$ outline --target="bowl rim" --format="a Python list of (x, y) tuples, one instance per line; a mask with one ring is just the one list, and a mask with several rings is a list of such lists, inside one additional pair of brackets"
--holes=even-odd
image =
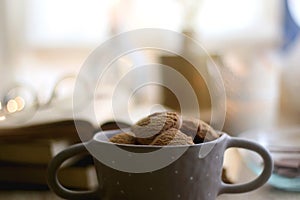
[[(145, 145), (125, 144), (121, 144), (109, 142), (107, 139), (108, 139), (107, 135), (111, 135), (111, 136), (121, 132), (123, 132), (126, 130), (131, 130), (128, 128), (123, 129), (110, 130), (102, 131), (97, 131), (93, 137), (92, 141), (99, 143), (110, 145), (115, 145), (120, 147), (139, 148), (159, 149), (162, 148), (182, 148), (197, 147), (201, 146), (214, 144), (219, 143), (224, 140), (230, 136), (228, 134), (220, 131), (216, 131), (220, 134), (220, 137), (214, 140), (196, 144), (188, 145)], [(98, 137), (102, 137), (100, 136), (105, 137), (106, 140), (102, 140)]]

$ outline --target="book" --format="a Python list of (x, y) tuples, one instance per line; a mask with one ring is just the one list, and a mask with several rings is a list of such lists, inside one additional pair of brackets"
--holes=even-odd
[[(79, 137), (77, 131), (83, 132), (84, 136), (87, 140), (92, 138), (94, 133), (95, 129), (92, 124), (87, 121), (81, 120), (73, 121), (75, 120), (65, 120), (63, 121), (57, 121), (45, 123), (31, 125), (20, 127), (4, 128), (0, 128), (0, 161), (4, 161), (20, 163), (40, 164), (47, 165), (54, 156), (71, 145), (75, 143), (81, 142)], [(76, 157), (75, 157), (67, 161), (67, 163), (74, 161)]]
[(51, 159), (61, 151), (65, 149), (73, 143), (69, 140), (63, 139), (62, 140), (44, 139), (38, 139), (36, 140), (26, 140), (4, 141), (0, 141), (0, 161), (2, 161), (22, 163), (46, 165), (50, 162)]
[[(0, 162), (0, 188), (4, 188), (8, 185), (13, 187), (16, 185), (22, 185), (26, 186), (30, 185), (33, 187), (38, 185), (41, 186), (47, 186), (47, 166), (36, 165), (26, 164), (18, 164), (6, 162)], [(84, 160), (91, 159), (90, 155), (71, 165), (72, 166), (62, 167), (58, 172), (58, 178), (61, 184), (68, 188), (79, 189), (86, 189), (95, 187), (97, 184), (97, 178), (94, 166), (93, 167), (92, 161), (85, 161), (85, 163), (77, 164)]]
[[(87, 118), (77, 119), (73, 119), (71, 113), (61, 113), (52, 108), (36, 112), (33, 118), (21, 123), (16, 123), (8, 118), (0, 123), (0, 189), (28, 189), (32, 190), (41, 189), (47, 189), (48, 187), (46, 178), (48, 165), (51, 159), (61, 151), (73, 144), (89, 140), (94, 136), (96, 124), (92, 124)], [(58, 177), (61, 183), (65, 186), (71, 188), (85, 189), (91, 187), (96, 184), (96, 176), (94, 167), (92, 162), (87, 163), (82, 161), (86, 157), (84, 153), (73, 157), (64, 162), (58, 173)], [(77, 133), (80, 132), (80, 137)]]
[[(86, 134), (82, 136), (87, 139), (91, 139), (95, 130), (95, 128), (90, 122), (85, 120), (81, 120), (65, 119), (66, 120), (47, 122), (39, 123), (21, 126), (9, 127), (6, 126), (0, 127), (0, 140), (4, 140), (9, 141), (7, 140), (33, 139), (40, 138), (38, 139), (44, 138), (48, 139), (67, 138), (77, 139), (79, 141), (80, 139), (77, 132), (83, 132)], [(75, 125), (76, 122), (76, 127)]]

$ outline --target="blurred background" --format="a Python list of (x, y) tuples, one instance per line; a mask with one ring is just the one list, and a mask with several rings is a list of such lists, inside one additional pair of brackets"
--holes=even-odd
[[(217, 114), (225, 112), (225, 122), (222, 130), (235, 137), (248, 130), (273, 128), (275, 132), (269, 131), (263, 140), (264, 145), (268, 139), (279, 139), (279, 146), (283, 144), (295, 144), (295, 151), (299, 153), (300, 95), (300, 38), (300, 1), (294, 0), (132, 0), (0, 0), (0, 191), (0, 199), (7, 199), (17, 196), (8, 192), (4, 194), (1, 189), (30, 189), (47, 188), (46, 172), (48, 163), (60, 151), (72, 144), (81, 142), (83, 138), (78, 138), (78, 128), (84, 132), (84, 137), (88, 140), (102, 123), (104, 130), (116, 127), (112, 120), (114, 109), (118, 110), (117, 119), (129, 124), (150, 112), (168, 109), (180, 111), (181, 108), (175, 93), (164, 87), (155, 85), (144, 85), (132, 93), (131, 89), (153, 79), (172, 85), (185, 99), (189, 115), (195, 116), (196, 107), (189, 102), (192, 98), (181, 82), (165, 71), (152, 67), (140, 72), (136, 70), (135, 77), (128, 76), (121, 84), (117, 85), (120, 90), (114, 93), (118, 80), (125, 76), (130, 70), (148, 64), (158, 63), (169, 66), (179, 72), (189, 82), (197, 96), (200, 119), (211, 123), (212, 109), (211, 94), (208, 89), (210, 84), (216, 84), (215, 64), (222, 75), (227, 100), (217, 99), (218, 104), (225, 104), (225, 109), (217, 110)], [(193, 66), (185, 59), (169, 52), (146, 49), (130, 52), (112, 63), (103, 80), (104, 86), (95, 88), (95, 112), (98, 122), (94, 124), (89, 124), (89, 115), (75, 127), (73, 119), (72, 106), (73, 90), (78, 73), (93, 50), (106, 41), (119, 34), (141, 28), (160, 28), (177, 32), (192, 38), (205, 48), (200, 52), (184, 40), (172, 41), (181, 51), (197, 60), (204, 74), (199, 75)], [(60, 178), (64, 185), (74, 188), (85, 189), (97, 182), (91, 157), (64, 166), (65, 175)], [(239, 179), (238, 168), (244, 176), (246, 168), (238, 163), (236, 153), (224, 163), (225, 168), (230, 165), (229, 176), (234, 181)], [(90, 86), (86, 80), (78, 80), (82, 92), (79, 96), (79, 107), (86, 108), (85, 100), (93, 98), (87, 95), (87, 91), (95, 85)], [(297, 127), (292, 138), (276, 136), (276, 128)], [(283, 166), (288, 178), (293, 171), (293, 177), (299, 177), (299, 156), (294, 167), (289, 172), (290, 162)], [(289, 199), (284, 196), (280, 196), (278, 191), (270, 190), (265, 198)], [(87, 76), (96, 80), (94, 67)], [(56, 199), (54, 193), (50, 198), (39, 197), (36, 199)], [(130, 112), (131, 121), (127, 121), (126, 112)], [(217, 88), (216, 94), (223, 91), (221, 87)], [(19, 199), (23, 199), (23, 193), (19, 193)], [(255, 131), (248, 138), (253, 139)], [(281, 136), (286, 132), (277, 131)], [(282, 137), (288, 140), (284, 143)], [(222, 119), (215, 120), (222, 123)], [(207, 78), (207, 83), (202, 76)], [(259, 198), (263, 198), (259, 192)], [(248, 199), (259, 199), (255, 197)]]
[[(90, 0), (86, 1), (82, 0), (73, 1), (69, 0), (29, 0), (25, 1), (13, 0), (0, 0), (0, 77), (1, 81), (0, 94), (2, 100), (0, 118), (3, 122), (6, 118), (4, 112), (13, 113), (26, 108), (24, 102), (31, 102), (31, 106), (36, 105), (36, 100), (41, 105), (48, 105), (58, 80), (62, 79), (66, 82), (61, 86), (59, 95), (70, 98), (72, 81), (65, 81), (69, 77), (76, 76), (87, 57), (98, 46), (113, 36), (129, 30), (141, 28), (161, 28), (183, 33), (193, 38), (202, 44), (218, 66), (222, 74), (226, 88), (227, 100), (226, 104), (227, 110), (224, 130), (236, 134), (249, 128), (272, 126), (277, 123), (279, 116), (281, 124), (283, 114), (289, 110), (287, 116), (294, 116), (284, 122), (295, 123), (300, 111), (300, 105), (298, 99), (298, 92), (300, 87), (298, 79), (300, 73), (297, 56), (299, 45), (297, 34), (299, 30), (300, 16), (300, 2), (293, 0), (225, 0), (154, 0), (150, 1), (130, 0), (124, 1), (118, 0), (106, 1)], [(192, 82), (193, 88), (197, 91), (200, 107), (204, 112), (210, 109), (210, 97), (204, 82), (200, 77), (194, 77), (189, 64), (174, 55), (150, 52), (145, 54), (148, 60), (170, 65), (179, 71)], [(178, 105), (169, 91), (154, 91), (146, 88), (144, 92), (140, 92), (140, 101), (159, 101), (176, 110)], [(173, 41), (180, 43), (182, 49), (191, 53), (203, 60), (205, 67), (209, 65), (206, 55), (201, 55), (184, 45), (184, 41)], [(157, 71), (146, 74), (141, 74), (140, 79), (145, 79), (149, 76), (159, 76), (163, 79), (167, 79), (166, 75)], [(116, 71), (112, 73), (112, 77), (122, 74), (123, 68), (116, 68)], [(22, 92), (26, 98), (21, 99), (15, 98)], [(124, 65), (131, 60), (125, 58)], [(15, 96), (13, 101), (9, 101), (11, 96)], [(138, 60), (140, 54), (133, 56)]]

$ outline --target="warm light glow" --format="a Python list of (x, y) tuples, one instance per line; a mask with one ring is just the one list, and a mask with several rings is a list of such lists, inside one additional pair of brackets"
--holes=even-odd
[[(33, 45), (42, 46), (52, 46), (56, 47), (58, 45), (74, 46), (79, 45), (92, 45), (106, 38), (109, 31), (109, 26), (108, 21), (110, 1), (88, 0), (90, 1), (80, 0), (75, 1), (69, 0), (46, 0), (42, 1), (38, 0), (32, 0), (28, 2), (27, 28), (28, 32), (27, 33), (28, 42)], [(66, 10), (68, 10), (68, 14), (66, 16)]]
[(18, 106), (17, 102), (13, 99), (12, 99), (10, 100), (9, 100), (6, 107), (8, 112), (11, 113), (13, 113), (17, 111), (18, 110)]
[(242, 1), (238, 0), (228, 0), (224, 1), (220, 0), (205, 0), (202, 5), (198, 17), (198, 28), (208, 34), (224, 35), (229, 32), (230, 33), (243, 29), (253, 25), (259, 19), (260, 11), (260, 7), (262, 4), (257, 0), (253, 1), (253, 0)]
[(0, 101), (0, 111), (2, 108), (2, 103)]
[(0, 116), (0, 121), (3, 121), (7, 118), (5, 116)]
[[(143, 1), (135, 0), (132, 5), (130, 13), (126, 13), (127, 20), (124, 22), (128, 29), (145, 28), (161, 28), (179, 31), (182, 21), (181, 17), (182, 15), (182, 9), (179, 4), (172, 0), (165, 0), (163, 1), (159, 0)], [(152, 13), (155, 11), (155, 14)]]
[(17, 111), (20, 111), (24, 109), (25, 105), (25, 101), (22, 97), (18, 96), (14, 99), (16, 101), (17, 105)]

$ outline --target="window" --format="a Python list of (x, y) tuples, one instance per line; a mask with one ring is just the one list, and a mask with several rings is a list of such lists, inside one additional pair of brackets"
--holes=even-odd
[(95, 45), (108, 36), (109, 30), (109, 26), (108, 22), (109, 18), (109, 8), (110, 4), (109, 1), (88, 0), (90, 1), (80, 0), (73, 1), (71, 0), (29, 0), (27, 4), (26, 19), (26, 35), (29, 45), (41, 47), (70, 47)]

